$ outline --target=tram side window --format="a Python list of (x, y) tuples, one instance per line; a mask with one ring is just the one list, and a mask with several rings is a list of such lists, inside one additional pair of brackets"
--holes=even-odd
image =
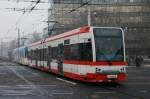
[(40, 50), (38, 48), (37, 53), (37, 60), (40, 60)]
[(71, 45), (70, 51), (71, 57), (69, 57), (73, 60), (80, 60), (80, 55), (79, 48), (79, 44), (73, 44), (75, 45)]
[(34, 51), (34, 57), (36, 61), (38, 58), (38, 53), (37, 49), (35, 50)]
[(42, 48), (41, 50), (41, 61), (43, 61), (44, 57), (43, 58), (44, 54), (43, 52), (44, 52)]
[(31, 49), (31, 55), (30, 53), (31, 57), (30, 57), (32, 61), (33, 57), (33, 51)]
[(58, 53), (58, 47), (53, 47), (52, 50), (52, 59), (57, 59)]
[(32, 60), (32, 49), (30, 52), (30, 60)]
[(91, 42), (87, 43), (84, 43), (80, 44), (80, 49), (79, 47), (80, 55), (80, 60), (87, 61), (92, 61), (93, 57), (92, 52), (92, 46)]
[(52, 56), (52, 48), (50, 47), (48, 47), (48, 56), (47, 54), (48, 60), (50, 58), (51, 60)]
[(28, 57), (28, 51), (29, 50), (25, 49), (25, 57)]
[(42, 60), (47, 61), (47, 57), (48, 53), (47, 52), (47, 48), (45, 48), (44, 50), (43, 48), (44, 54), (44, 59)]
[(36, 59), (35, 58), (35, 51), (33, 49), (32, 54), (32, 60)]
[(44, 59), (44, 49), (41, 49), (41, 61), (45, 60)]
[(65, 45), (64, 48), (64, 59), (66, 60), (70, 60), (71, 58), (71, 54), (70, 56), (71, 52), (70, 45)]
[(35, 50), (33, 50), (32, 55), (32, 60), (35, 60)]
[(41, 61), (42, 55), (41, 49), (39, 49), (38, 52), (38, 60)]
[(37, 50), (34, 50), (34, 60), (37, 60), (38, 56), (38, 54)]
[(79, 50), (79, 45), (77, 44), (74, 44), (70, 45), (65, 45), (64, 48), (64, 59), (67, 60), (79, 60), (80, 59)]
[(64, 47), (64, 59), (67, 60), (75, 60), (88, 61), (92, 61), (93, 57), (92, 52), (92, 47), (91, 42), (89, 43), (81, 43), (77, 44), (67, 45)]
[(29, 51), (27, 55), (27, 58), (30, 59), (31, 59), (31, 51)]

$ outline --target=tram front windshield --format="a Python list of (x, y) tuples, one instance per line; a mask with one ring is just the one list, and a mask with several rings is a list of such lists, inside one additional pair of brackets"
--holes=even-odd
[(124, 53), (123, 42), (123, 38), (121, 29), (109, 28), (94, 28), (93, 30), (95, 42), (96, 52), (96, 61), (110, 61), (108, 62), (117, 61), (123, 61), (124, 59)]

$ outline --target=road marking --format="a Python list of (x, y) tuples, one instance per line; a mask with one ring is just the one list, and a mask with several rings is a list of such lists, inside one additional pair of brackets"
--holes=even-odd
[(142, 90), (139, 92), (143, 93), (147, 93), (149, 91), (145, 90)]
[(17, 94), (18, 92), (18, 94), (23, 93), (31, 93), (29, 92), (33, 90), (22, 91), (16, 90), (12, 90), (8, 89), (6, 90), (2, 90), (3, 93), (9, 93), (13, 94), (13, 93)]
[(150, 65), (145, 65), (143, 66), (150, 67)]
[(106, 94), (117, 93), (113, 91), (112, 91), (110, 92), (94, 92), (97, 94)]
[(9, 73), (0, 73), (0, 75), (7, 75)]
[(31, 88), (35, 89), (36, 90), (41, 94), (44, 94), (44, 92), (39, 89), (36, 85), (33, 85), (35, 84), (31, 82), (28, 80), (24, 78), (26, 77), (24, 77), (12, 68), (8, 68), (13, 71), (16, 75), (17, 76), (24, 81), (31, 86)]
[(36, 86), (45, 87), (54, 87), (58, 85), (38, 85)]
[[(18, 85), (16, 86), (23, 88), (21, 87), (25, 88), (29, 88), (27, 87), (31, 88), (32, 85)], [(37, 85), (35, 86), (44, 87), (54, 87), (58, 85)]]
[(30, 70), (25, 68), (26, 67), (22, 67), (22, 69), (30, 73), (34, 76), (39, 76), (39, 74), (31, 71)]
[(26, 77), (24, 77), (17, 72), (12, 68), (8, 68), (11, 69), (14, 73), (15, 75), (16, 73), (16, 77), (17, 76), (28, 84), (32, 86), (30, 87), (35, 87), (35, 85), (31, 82), (28, 80), (24, 78)]
[(140, 67), (134, 66), (125, 66), (128, 68), (150, 68), (150, 65), (144, 65)]
[(78, 84), (77, 83), (70, 81), (66, 80), (56, 77), (56, 79), (70, 84), (74, 85)]
[(71, 93), (59, 92), (54, 92), (56, 93), (52, 93), (52, 95), (57, 95), (61, 94), (66, 95), (64, 94), (70, 95), (74, 94), (70, 92)]
[(13, 86), (9, 86), (1, 85), (0, 88), (8, 88)]
[(52, 95), (57, 95), (61, 94), (59, 95), (63, 94), (66, 95), (64, 94), (72, 95), (73, 93), (73, 92), (62, 90), (52, 90)]
[(30, 92), (33, 90), (22, 91), (16, 90), (18, 91), (14, 90), (6, 89), (8, 90), (1, 90), (0, 94), (4, 96), (12, 96), (10, 95), (16, 96), (14, 95), (18, 96), (22, 95), (20, 96), (24, 95), (28, 95), (32, 93)]
[(16, 94), (10, 93), (12, 94), (1, 94), (4, 96), (27, 96), (29, 94), (23, 93)]
[(142, 83), (138, 82), (130, 82), (128, 83), (124, 83), (127, 85), (150, 85), (150, 83), (148, 82), (140, 82)]

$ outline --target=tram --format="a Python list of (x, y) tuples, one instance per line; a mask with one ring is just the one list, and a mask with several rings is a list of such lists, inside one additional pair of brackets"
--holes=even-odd
[(16, 56), (13, 57), (18, 57), (18, 61), (17, 58), (15, 60), (22, 64), (35, 68), (39, 69), (43, 71), (50, 72), (56, 74), (73, 79), (85, 82), (122, 82), (125, 80), (126, 76), (126, 66), (127, 64), (125, 58), (125, 51), (124, 32), (122, 28), (114, 27), (91, 27), (85, 26), (58, 35), (52, 36), (43, 40), (33, 43), (25, 47), (17, 48), (21, 50), (19, 51), (15, 49), (13, 53), (19, 53), (19, 55), (17, 54), (12, 54)]

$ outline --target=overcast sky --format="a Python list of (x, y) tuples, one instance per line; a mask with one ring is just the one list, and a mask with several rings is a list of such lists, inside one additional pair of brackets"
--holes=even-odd
[[(38, 32), (42, 32), (42, 30), (45, 26), (46, 28), (46, 23), (42, 22), (47, 20), (47, 10), (37, 11), (33, 11), (30, 13), (28, 13), (28, 12), (23, 15), (23, 12), (19, 11), (14, 11), (10, 9), (3, 9), (6, 8), (31, 8), (28, 6), (31, 6), (32, 7), (35, 3), (32, 4), (31, 2), (26, 3), (24, 2), (18, 2), (20, 3), (12, 2), (8, 2), (4, 0), (5, 1), (0, 1), (0, 38), (5, 37), (3, 38), (17, 37), (17, 34), (16, 27), (19, 27), (21, 31), (21, 36), (28, 34), (30, 34), (34, 32), (34, 31)], [(41, 3), (35, 8), (42, 9), (49, 9), (47, 8), (51, 5), (46, 3)], [(16, 22), (19, 22), (17, 25)], [(46, 1), (48, 0), (44, 0)]]

